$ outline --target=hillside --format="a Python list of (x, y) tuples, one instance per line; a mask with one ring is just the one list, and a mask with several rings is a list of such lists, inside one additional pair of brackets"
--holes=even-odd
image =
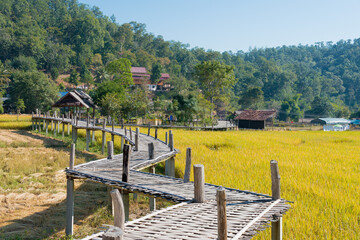
[(17, 71), (35, 71), (46, 72), (54, 81), (61, 74), (79, 73), (79, 81), (88, 84), (93, 83), (90, 73), (94, 76), (95, 85), (101, 83), (106, 77), (105, 66), (110, 62), (121, 57), (129, 60), (133, 66), (144, 66), (151, 72), (154, 66), (160, 66), (162, 72), (169, 73), (172, 78), (171, 83), (174, 87), (174, 92), (161, 94), (160, 99), (171, 99), (178, 94), (191, 101), (189, 94), (198, 94), (199, 84), (194, 75), (195, 66), (205, 61), (214, 60), (233, 66), (236, 79), (233, 87), (224, 90), (222, 98), (215, 102), (217, 110), (233, 110), (241, 108), (275, 108), (285, 115), (283, 119), (296, 119), (305, 115), (312, 117), (317, 116), (348, 116), (359, 109), (360, 99), (360, 75), (359, 71), (360, 57), (360, 39), (325, 43), (321, 42), (310, 46), (285, 46), (276, 48), (254, 49), (248, 52), (218, 52), (197, 47), (189, 49), (189, 45), (174, 41), (166, 41), (160, 36), (147, 32), (145, 24), (134, 22), (118, 25), (115, 18), (106, 16), (96, 7), (90, 8), (73, 0), (66, 1), (54, 0), (2, 0), (0, 4), (0, 63), (1, 87), (5, 94), (8, 84), (5, 78), (13, 79), (8, 72)]

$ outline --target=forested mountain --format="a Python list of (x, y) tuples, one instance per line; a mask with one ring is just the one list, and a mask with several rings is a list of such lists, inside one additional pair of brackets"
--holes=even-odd
[(321, 42), (314, 45), (285, 46), (276, 48), (254, 49), (248, 52), (219, 52), (196, 47), (191, 49), (189, 45), (173, 41), (165, 41), (162, 36), (156, 36), (146, 31), (145, 24), (134, 22), (119, 25), (114, 16), (104, 16), (98, 7), (90, 8), (73, 0), (0, 0), (0, 67), (1, 87), (4, 93), (9, 85), (8, 80), (20, 74), (8, 74), (17, 71), (26, 72), (33, 71), (44, 72), (54, 80), (61, 74), (71, 74), (70, 81), (77, 81), (77, 73), (80, 81), (90, 84), (102, 84), (107, 78), (106, 66), (110, 62), (120, 58), (127, 58), (133, 66), (142, 66), (151, 71), (153, 67), (160, 68), (162, 72), (168, 72), (172, 78), (171, 83), (174, 89), (171, 93), (165, 93), (158, 99), (185, 99), (190, 107), (194, 105), (191, 100), (193, 96), (205, 92), (196, 73), (196, 66), (203, 62), (212, 61), (234, 66), (235, 81), (232, 87), (222, 89), (222, 96), (214, 101), (217, 109), (233, 110), (243, 108), (277, 108), (284, 120), (300, 118), (304, 114), (311, 116), (346, 116), (358, 110), (360, 103), (360, 39), (325, 43)]

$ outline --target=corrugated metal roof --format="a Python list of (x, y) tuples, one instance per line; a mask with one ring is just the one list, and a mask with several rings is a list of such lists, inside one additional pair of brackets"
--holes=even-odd
[(275, 116), (276, 112), (275, 110), (242, 110), (244, 111), (240, 111), (240, 112), (235, 118), (235, 120), (247, 120), (260, 121), (264, 121), (267, 119)]
[[(351, 122), (352, 121), (342, 118), (317, 118), (320, 120), (325, 122), (325, 124), (332, 124), (330, 125), (337, 124), (350, 124)], [(312, 121), (313, 122), (317, 121), (316, 120), (316, 119)]]
[(147, 71), (145, 67), (133, 67), (132, 66), (131, 71), (133, 74), (136, 73), (147, 74)]

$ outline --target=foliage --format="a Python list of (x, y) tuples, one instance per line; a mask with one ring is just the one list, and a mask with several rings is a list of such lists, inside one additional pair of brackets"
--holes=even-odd
[(217, 61), (207, 61), (200, 64), (196, 65), (195, 70), (195, 76), (198, 80), (201, 88), (204, 93), (204, 95), (209, 101), (213, 103), (215, 99), (220, 97), (222, 92), (233, 85), (235, 82), (235, 78), (233, 70), (235, 68), (232, 66), (228, 66)]
[(71, 73), (68, 81), (76, 87), (79, 85), (79, 75), (76, 70), (77, 69), (73, 69)]
[(152, 67), (152, 72), (150, 80), (151, 80), (151, 83), (156, 84), (159, 80), (161, 76), (161, 70), (162, 72), (161, 65), (157, 64), (156, 64)]
[(131, 70), (131, 63), (128, 59), (122, 58), (121, 58), (111, 62), (107, 65), (106, 70), (111, 76), (111, 80), (122, 86), (127, 87), (133, 84), (133, 82)]
[(11, 101), (10, 102), (15, 109), (16, 107), (16, 103), (20, 98), (23, 99), (25, 106), (25, 112), (28, 113), (34, 112), (37, 108), (43, 112), (49, 109), (54, 102), (58, 97), (58, 89), (54, 82), (51, 81), (44, 73), (38, 72), (27, 72), (17, 71), (12, 74), (9, 88), (9, 92), (11, 97)]
[(281, 104), (281, 108), (279, 112), (279, 120), (288, 122), (290, 120), (294, 120), (292, 121), (298, 122), (299, 119), (303, 117), (303, 113), (300, 109), (299, 104), (299, 100), (301, 96), (300, 94), (297, 94), (295, 97), (289, 100), (285, 101)]
[(260, 87), (250, 87), (247, 91), (243, 93), (239, 101), (239, 103), (242, 107), (244, 109), (260, 109), (263, 104), (264, 98), (264, 94)]
[(22, 113), (20, 112), (23, 111), (25, 109), (25, 105), (23, 99), (19, 98), (18, 99), (15, 103), (15, 107), (18, 114)]
[(311, 104), (311, 110), (307, 111), (306, 114), (306, 115), (314, 117), (326, 117), (333, 116), (333, 107), (328, 100), (328, 99), (320, 97), (315, 97), (314, 101)]

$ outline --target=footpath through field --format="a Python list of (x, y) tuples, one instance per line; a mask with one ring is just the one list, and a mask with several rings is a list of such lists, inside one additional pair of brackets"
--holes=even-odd
[[(186, 182), (182, 179), (174, 177), (174, 157), (178, 152), (172, 145), (150, 136), (143, 134), (138, 134), (122, 129), (110, 127), (97, 127), (87, 122), (64, 118), (49, 117), (37, 115), (33, 117), (33, 124), (41, 128), (41, 123), (48, 127), (50, 121), (60, 124), (72, 124), (73, 132), (77, 133), (77, 129), (99, 130), (123, 137), (121, 141), (126, 141), (132, 145), (129, 164), (130, 172), (127, 182), (123, 181), (123, 154), (78, 165), (71, 169), (66, 169), (67, 179), (86, 179), (130, 192), (147, 194), (152, 197), (159, 197), (173, 201), (177, 204), (169, 208), (156, 211), (145, 217), (126, 223), (124, 232), (123, 239), (218, 239), (218, 217), (216, 195), (218, 189), (223, 187), (209, 184), (203, 184), (204, 201), (196, 204), (194, 195), (196, 191), (194, 182)], [(227, 239), (249, 239), (259, 231), (267, 227), (271, 221), (277, 221), (290, 207), (284, 199), (277, 199), (267, 195), (234, 189), (224, 188), (226, 196)], [(153, 166), (166, 160), (168, 176), (139, 171)], [(154, 155), (149, 158), (149, 142), (154, 145)], [(85, 239), (99, 239), (104, 233), (98, 233)]]

